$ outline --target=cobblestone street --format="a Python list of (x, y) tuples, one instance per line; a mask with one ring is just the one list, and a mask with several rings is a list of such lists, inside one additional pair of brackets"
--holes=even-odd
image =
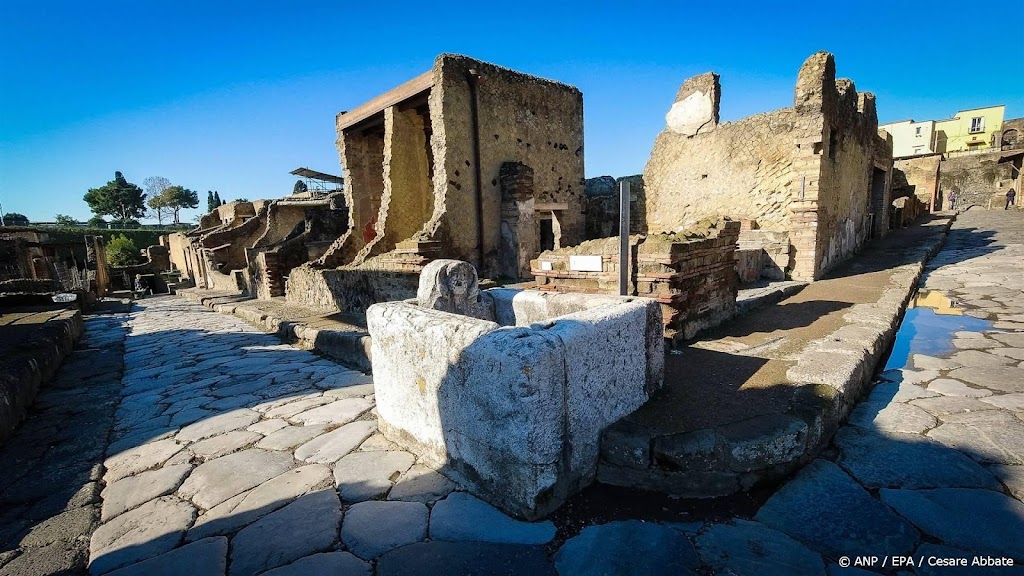
[[(472, 496), (377, 434), (372, 378), (279, 341), (236, 318), (173, 297), (138, 301), (131, 314), (88, 318), (86, 334), (15, 436), (0, 451), (0, 576), (89, 571), (94, 574), (282, 575), (317, 574), (594, 574), (856, 574), (838, 567), (844, 557), (879, 556), (1015, 558), (1016, 569), (986, 569), (999, 574), (1020, 573), (1024, 557), (1024, 262), (1024, 219), (1019, 212), (971, 211), (959, 216), (940, 254), (927, 266), (921, 289), (945, 292), (986, 328), (947, 334), (948, 352), (910, 355), (908, 367), (887, 371), (837, 435), (831, 447), (780, 487), (751, 518), (724, 522), (660, 523), (635, 519), (590, 526), (577, 533), (558, 534), (553, 522), (521, 523)], [(974, 566), (955, 571), (926, 566), (900, 569), (912, 574), (989, 573)], [(871, 573), (896, 573), (892, 564), (859, 566)]]

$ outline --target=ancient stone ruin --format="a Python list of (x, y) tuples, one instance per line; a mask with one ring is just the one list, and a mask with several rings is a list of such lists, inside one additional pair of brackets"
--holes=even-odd
[(591, 483), (595, 477), (601, 430), (642, 405), (663, 380), (664, 360), (661, 313), (656, 301), (646, 299), (550, 293), (529, 290), (495, 289), (479, 291), (476, 270), (466, 262), (435, 259), (421, 274), (417, 299), (371, 305), (366, 316), (372, 339), (372, 358), (379, 427), (386, 438), (417, 454), (476, 494), (512, 514), (530, 519), (542, 517), (559, 507), (572, 494)]
[(326, 311), (362, 311), (375, 302), (408, 298), (415, 294), (419, 274), (431, 259), (453, 258), (473, 263), (485, 277), (517, 279), (529, 277), (529, 261), (545, 249), (571, 245), (583, 240), (583, 95), (574, 87), (509, 70), (463, 56), (439, 55), (432, 70), (337, 117), (338, 149), (346, 180), (345, 202), (352, 214), (346, 230), (321, 258), (290, 272), (287, 301)]
[[(793, 106), (727, 123), (719, 123), (720, 87), (717, 74), (707, 73), (684, 81), (666, 118), (666, 128), (658, 137), (644, 172), (646, 229), (650, 231), (681, 232), (702, 220), (726, 217), (754, 223), (740, 232), (740, 243), (770, 245), (768, 270), (782, 264), (785, 275), (794, 279), (814, 280), (857, 251), (868, 239), (884, 235), (887, 229), (892, 165), (891, 142), (879, 134), (873, 94), (857, 92), (851, 80), (836, 79), (833, 55), (821, 51), (806, 60), (798, 74)], [(780, 243), (792, 246), (784, 253), (777, 247)]]
[(293, 268), (320, 257), (348, 226), (347, 210), (340, 192), (313, 194), (306, 192), (275, 200), (244, 201), (232, 202), (221, 206), (202, 218), (198, 228), (188, 232), (169, 235), (166, 239), (174, 266), (198, 286), (211, 289), (245, 292), (251, 296), (265, 299), (285, 295), (285, 280)]

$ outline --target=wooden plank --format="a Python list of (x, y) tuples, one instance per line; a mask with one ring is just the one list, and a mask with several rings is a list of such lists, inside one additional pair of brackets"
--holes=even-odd
[(535, 211), (542, 211), (546, 212), (551, 211), (561, 211), (568, 210), (568, 203), (535, 203)]
[(337, 129), (343, 130), (382, 111), (386, 108), (415, 96), (433, 86), (433, 71), (429, 71), (360, 105), (354, 109), (338, 116), (337, 121)]

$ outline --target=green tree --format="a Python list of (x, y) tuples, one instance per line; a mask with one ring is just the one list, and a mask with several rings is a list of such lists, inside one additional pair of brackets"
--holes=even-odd
[(199, 204), (199, 200), (197, 192), (191, 190), (178, 185), (168, 187), (161, 193), (165, 199), (167, 207), (172, 211), (175, 225), (180, 223), (179, 214), (181, 209), (186, 208), (192, 209), (197, 208)]
[(25, 226), (29, 225), (29, 220), (27, 216), (19, 213), (10, 212), (3, 215), (3, 221), (5, 226)]
[(110, 181), (102, 187), (90, 189), (84, 196), (85, 201), (96, 215), (109, 215), (122, 221), (143, 217), (145, 213), (145, 194), (140, 187), (127, 181), (120, 171), (116, 171), (114, 180)]
[(87, 221), (87, 226), (91, 227), (100, 228), (108, 228), (108, 223), (103, 217), (99, 216), (94, 216)]
[(68, 215), (60, 214), (55, 215), (55, 221), (58, 226), (65, 227), (75, 227), (79, 225), (78, 221), (74, 218)]
[(221, 200), (221, 199), (218, 191), (214, 191), (214, 199), (216, 206), (220, 206), (226, 203)]
[(301, 180), (297, 180), (293, 187), (293, 194), (304, 193), (308, 191), (307, 185)]
[(207, 197), (207, 203), (206, 205), (207, 209), (207, 213), (211, 212), (217, 207), (215, 203), (214, 195), (213, 191), (208, 190)]
[(246, 198), (237, 198), (232, 202), (248, 202), (250, 201)]
[(111, 266), (120, 267), (129, 266), (141, 263), (142, 258), (139, 250), (131, 239), (123, 235), (114, 235), (106, 247), (106, 253), (108, 262)]

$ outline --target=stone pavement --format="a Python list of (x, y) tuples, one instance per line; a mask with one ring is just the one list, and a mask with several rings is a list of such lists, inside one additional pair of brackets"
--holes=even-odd
[(89, 537), (99, 521), (102, 461), (114, 420), (114, 411), (120, 397), (126, 314), (86, 317), (84, 335), (54, 378), (42, 388), (24, 423), (0, 449), (0, 575), (28, 575), (84, 572), (88, 557)]
[[(912, 355), (910, 367), (886, 372), (827, 449), (743, 519), (696, 512), (709, 507), (683, 501), (678, 506), (693, 508), (692, 522), (668, 522), (646, 513), (602, 523), (518, 522), (461, 490), (376, 434), (371, 381), (362, 374), (282, 343), (239, 320), (172, 297), (143, 300), (128, 321), (121, 394), (105, 459), (93, 459), (96, 449), (57, 434), (74, 428), (39, 421), (53, 401), (44, 402), (12, 442), (31, 448), (31, 436), (52, 434), (50, 455), (24, 457), (81, 462), (65, 479), (63, 493), (50, 488), (16, 506), (15, 517), (44, 520), (3, 540), (16, 542), (16, 552), (0, 556), (0, 574), (55, 573), (42, 549), (75, 551), (84, 560), (87, 533), (90, 570), (97, 574), (553, 574), (938, 574), (1019, 573), (1024, 554), (1024, 310), (1024, 214), (973, 211), (962, 215), (922, 283), (955, 296), (970, 315), (991, 320), (991, 328), (952, 334), (948, 352)], [(918, 567), (894, 569), (891, 563), (840, 569), (844, 557), (906, 555), (919, 559), (977, 556), (1017, 559), (1015, 569)], [(50, 390), (45, 394), (74, 394), (66, 414), (109, 415), (110, 372), (99, 363), (85, 390)], [(10, 485), (31, 486), (29, 470), (1, 462), (0, 501), (13, 502)], [(112, 318), (88, 326), (87, 338), (116, 345), (124, 329)], [(103, 425), (97, 425), (74, 438), (103, 438)], [(88, 521), (78, 522), (68, 513), (81, 509)]]

